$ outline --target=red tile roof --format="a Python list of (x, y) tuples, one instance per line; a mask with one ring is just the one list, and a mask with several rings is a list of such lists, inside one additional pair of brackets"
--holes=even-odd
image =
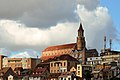
[(56, 56), (47, 56), (39, 58), (44, 61), (50, 59), (52, 59)]
[(47, 51), (59, 50), (63, 49), (74, 48), (76, 44), (77, 43), (73, 43), (69, 44), (66, 44), (54, 46), (50, 46), (48, 47), (44, 50), (42, 50), (44, 51), (42, 52)]

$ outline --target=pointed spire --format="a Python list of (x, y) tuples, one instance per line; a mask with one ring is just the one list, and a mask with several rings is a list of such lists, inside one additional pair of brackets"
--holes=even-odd
[(82, 25), (82, 23), (80, 23), (80, 27), (79, 27), (78, 31), (84, 31)]

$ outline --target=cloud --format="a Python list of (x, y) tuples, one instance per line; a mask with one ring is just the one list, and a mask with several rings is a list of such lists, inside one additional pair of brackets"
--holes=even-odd
[(29, 27), (35, 27), (44, 28), (56, 25), (58, 22), (62, 22), (67, 21), (74, 22), (78, 20), (77, 17), (76, 13), (74, 11), (76, 8), (76, 0), (50, 0), (52, 1), (48, 0), (15, 0), (11, 1), (7, 0), (0, 0), (0, 18), (15, 20), (18, 20), (25, 24)]
[(100, 1), (101, 0), (77, 0), (77, 3), (83, 6), (88, 10), (92, 10), (96, 9), (97, 6), (98, 8)]
[(9, 49), (1, 48), (0, 49), (0, 55), (9, 56), (11, 55), (11, 51)]
[(78, 6), (77, 10), (78, 14), (79, 15), (81, 20), (84, 25), (86, 37), (87, 43), (87, 47), (94, 48), (96, 48), (100, 51), (101, 48), (103, 48), (103, 40), (104, 36), (107, 36), (108, 39), (106, 40), (113, 38), (111, 39), (116, 39), (117, 37), (117, 31), (114, 26), (111, 16), (110, 16), (107, 8), (105, 7), (101, 7), (99, 6), (94, 9), (95, 10), (90, 10), (86, 9), (86, 7), (82, 5), (78, 5)]
[[(26, 48), (23, 46), (27, 46), (27, 48), (33, 48), (34, 46), (34, 49), (41, 50), (41, 49), (43, 46), (47, 46), (49, 45), (69, 42), (73, 41), (74, 37), (73, 38), (74, 34), (70, 32), (76, 31), (74, 30), (77, 28), (74, 28), (75, 23), (60, 23), (55, 26), (52, 26), (48, 29), (31, 28), (26, 26), (26, 25), (20, 23), (16, 21), (8, 20), (0, 20), (0, 38), (1, 36), (0, 44), (4, 44), (4, 46), (5, 46), (12, 49)], [(68, 40), (68, 35), (72, 35), (71, 36)], [(3, 46), (3, 45), (0, 45), (2, 48)]]
[(10, 58), (39, 58), (40, 57), (40, 53), (36, 51), (28, 49), (25, 50), (13, 52), (12, 53), (10, 56)]

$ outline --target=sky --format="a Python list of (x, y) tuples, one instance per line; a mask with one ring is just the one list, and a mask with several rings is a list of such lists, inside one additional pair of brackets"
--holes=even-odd
[(12, 0), (11, 2), (7, 0), (0, 0), (0, 53), (1, 55), (5, 55), (9, 57), (34, 57), (41, 56), (41, 53), (46, 47), (56, 45), (72, 43), (76, 42), (77, 33), (77, 29), (79, 28), (80, 21), (83, 25), (83, 27), (85, 31), (85, 38), (87, 45), (86, 45), (88, 49), (91, 49), (96, 48), (99, 52), (103, 47), (103, 40), (104, 36), (107, 36), (107, 48), (109, 48), (109, 40), (112, 39), (112, 50), (120, 50), (120, 42), (119, 38), (120, 34), (119, 27), (120, 16), (119, 15), (120, 11), (118, 3), (119, 3), (119, 0), (67, 0)]

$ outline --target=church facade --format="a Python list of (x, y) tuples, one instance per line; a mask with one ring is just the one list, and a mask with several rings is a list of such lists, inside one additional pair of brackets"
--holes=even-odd
[(65, 44), (61, 45), (51, 46), (48, 47), (42, 51), (42, 55), (41, 60), (44, 61), (49, 59), (52, 58), (56, 57), (61, 55), (68, 54), (80, 61), (83, 65), (84, 64), (86, 63), (86, 59), (89, 55), (89, 57), (96, 56), (98, 56), (97, 50), (96, 52), (93, 50), (92, 49), (90, 53), (90, 51), (86, 49), (86, 43), (84, 35), (84, 30), (82, 25), (81, 22), (78, 30), (78, 34), (77, 38), (76, 43)]

